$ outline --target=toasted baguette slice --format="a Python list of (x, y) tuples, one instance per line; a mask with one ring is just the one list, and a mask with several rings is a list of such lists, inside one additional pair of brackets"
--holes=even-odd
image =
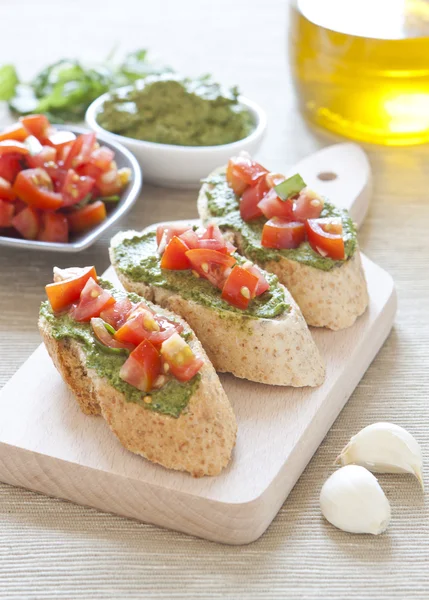
[[(167, 468), (188, 472), (197, 477), (217, 475), (229, 462), (236, 438), (237, 425), (232, 408), (215, 371), (194, 333), (188, 341), (194, 352), (203, 357), (204, 364), (200, 372), (201, 379), (185, 410), (177, 418), (150, 410), (139, 404), (127, 402), (123, 394), (110, 385), (109, 381), (86, 366), (86, 356), (83, 346), (73, 338), (58, 340), (53, 337), (50, 324), (42, 315), (39, 320), (39, 328), (46, 347), (56, 367), (75, 396), (82, 411), (90, 415), (102, 415), (125, 448)], [(188, 325), (183, 323), (189, 331)]]
[[(129, 291), (135, 292), (185, 318), (202, 343), (216, 371), (232, 373), (238, 377), (261, 383), (297, 387), (320, 385), (324, 381), (325, 368), (318, 350), (297, 305), (287, 290), (282, 286), (285, 302), (291, 307), (275, 319), (253, 318), (226, 309), (216, 310), (163, 288), (153, 285), (141, 278), (131, 279), (120, 267), (116, 259), (115, 250), (125, 239), (143, 235), (154, 230), (151, 227), (139, 233), (132, 231), (119, 233), (111, 240), (110, 255), (111, 261), (122, 284)], [(157, 256), (155, 244), (152, 256)]]
[[(258, 264), (266, 270), (277, 275), (279, 281), (286, 286), (298, 304), (308, 325), (318, 327), (326, 327), (333, 330), (340, 330), (351, 326), (366, 309), (368, 305), (368, 293), (359, 250), (357, 247), (353, 256), (342, 264), (326, 271), (313, 267), (280, 255), (278, 259)], [(203, 224), (218, 220), (210, 213), (207, 194), (210, 190), (210, 183), (204, 183), (198, 197), (198, 212)], [(237, 247), (239, 252), (246, 255), (244, 240), (239, 231), (231, 231), (229, 237)], [(218, 168), (207, 179), (224, 172), (226, 168)], [(224, 233), (229, 230), (220, 223), (221, 228)]]

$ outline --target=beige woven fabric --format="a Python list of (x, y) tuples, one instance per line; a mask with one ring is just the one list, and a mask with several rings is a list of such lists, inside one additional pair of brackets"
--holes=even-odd
[[(375, 177), (375, 190), (370, 212), (360, 237), (364, 252), (393, 275), (398, 288), (399, 308), (395, 328), (268, 531), (260, 540), (246, 547), (226, 547), (102, 513), (0, 484), (0, 599), (25, 598), (131, 598), (326, 599), (379, 600), (429, 598), (429, 504), (412, 477), (383, 475), (379, 477), (392, 505), (393, 518), (388, 533), (377, 538), (344, 534), (325, 523), (318, 510), (318, 495), (324, 479), (332, 472), (332, 462), (344, 443), (363, 426), (378, 420), (392, 421), (408, 428), (420, 441), (426, 462), (429, 458), (428, 424), (429, 344), (429, 233), (429, 148), (389, 149), (370, 147), (369, 154)], [(183, 71), (194, 75), (209, 71), (225, 82), (239, 83), (244, 93), (262, 104), (268, 112), (269, 130), (259, 158), (274, 170), (281, 170), (330, 141), (309, 131), (296, 111), (287, 73), (285, 49), (286, 2), (282, 0), (219, 0), (207, 3), (195, 0), (121, 0), (120, 8), (93, 0), (41, 0), (36, 3), (0, 3), (0, 56), (21, 65), (25, 77), (55, 58), (79, 54), (87, 58), (103, 58), (118, 39), (125, 48), (148, 46)], [(75, 257), (0, 249), (0, 387), (40, 343), (36, 325), (38, 305), (54, 263), (60, 266), (95, 263), (100, 271), (108, 266), (107, 247), (111, 232), (95, 245)], [(120, 225), (125, 228), (139, 228), (162, 219), (195, 217), (195, 192), (146, 187), (137, 207)], [(15, 44), (17, 18), (22, 46)]]

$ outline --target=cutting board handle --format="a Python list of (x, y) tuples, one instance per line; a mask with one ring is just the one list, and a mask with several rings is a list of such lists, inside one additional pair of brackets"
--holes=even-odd
[(288, 171), (288, 176), (299, 173), (310, 188), (314, 189), (338, 206), (348, 210), (359, 227), (362, 223), (367, 212), (372, 190), (372, 178), (370, 165), (366, 153), (355, 143), (341, 143), (324, 148), (304, 159)]

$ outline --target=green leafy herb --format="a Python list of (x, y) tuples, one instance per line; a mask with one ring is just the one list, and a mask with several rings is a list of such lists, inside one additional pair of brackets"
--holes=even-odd
[(149, 61), (146, 50), (138, 50), (127, 55), (122, 63), (113, 66), (111, 57), (103, 64), (92, 66), (87, 66), (74, 59), (64, 59), (45, 67), (30, 83), (20, 83), (14, 67), (8, 64), (0, 69), (0, 100), (7, 100), (12, 111), (20, 114), (28, 114), (33, 112), (46, 114), (50, 119), (56, 122), (82, 120), (90, 103), (102, 94), (111, 89), (131, 83), (148, 75), (171, 72), (170, 68)]
[(102, 200), (105, 202), (117, 202), (120, 200), (120, 196), (118, 195), (110, 195), (112, 196), (108, 196), (102, 197)]
[(16, 87), (19, 82), (19, 80), (14, 66), (10, 65), (6, 65), (0, 68), (0, 101), (8, 101), (14, 96)]
[(306, 185), (302, 178), (299, 174), (295, 174), (279, 184), (274, 187), (277, 194), (281, 199), (285, 201), (292, 196), (300, 192)]
[(117, 332), (116, 331), (109, 323), (105, 322), (104, 321), (104, 326), (108, 333), (111, 333), (109, 334), (113, 335)]

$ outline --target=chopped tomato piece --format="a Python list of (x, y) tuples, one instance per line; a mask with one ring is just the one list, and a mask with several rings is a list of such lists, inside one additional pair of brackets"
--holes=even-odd
[(60, 213), (45, 212), (42, 214), (41, 227), (38, 236), (38, 240), (48, 242), (63, 243), (67, 243), (69, 235), (68, 224), (66, 216)]
[(240, 156), (231, 158), (228, 163), (226, 177), (228, 184), (237, 195), (241, 196), (247, 187), (247, 186), (255, 184), (259, 179), (267, 173), (267, 169), (266, 169), (256, 162), (249, 158)]
[(45, 288), (49, 301), (54, 312), (59, 312), (67, 308), (73, 303), (78, 300), (85, 285), (90, 278), (95, 282), (97, 278), (95, 267), (91, 266), (80, 269), (82, 270), (78, 275), (68, 279), (49, 284)]
[(159, 247), (162, 241), (165, 245), (164, 244), (164, 248), (172, 238), (172, 237), (176, 236), (178, 237), (185, 232), (189, 230), (192, 231), (192, 228), (188, 225), (163, 224), (158, 226), (156, 232), (156, 238), (157, 246)]
[(320, 219), (309, 219), (305, 224), (308, 240), (313, 250), (324, 257), (328, 257), (334, 260), (345, 260), (345, 251), (343, 235), (343, 228), (341, 218), (322, 218)]
[(100, 224), (106, 217), (106, 208), (104, 202), (98, 200), (80, 209), (67, 214), (70, 230), (73, 232), (81, 232)]
[(135, 346), (131, 344), (127, 344), (119, 342), (115, 340), (112, 334), (108, 331), (106, 327), (106, 322), (102, 318), (98, 317), (93, 317), (90, 322), (94, 333), (97, 339), (104, 345), (110, 348), (125, 349), (133, 350)]
[(282, 174), (278, 173), (270, 172), (266, 174), (265, 180), (267, 185), (270, 189), (274, 187), (284, 181), (285, 181), (286, 177)]
[(203, 366), (204, 362), (202, 358), (195, 355), (188, 343), (177, 333), (176, 333), (167, 340), (161, 345), (161, 354), (164, 360), (168, 365), (171, 372), (175, 377), (181, 381), (187, 381), (193, 378)]
[(115, 329), (119, 328), (124, 324), (133, 308), (132, 302), (127, 298), (115, 302), (115, 304), (105, 310), (101, 312), (100, 317)]
[(95, 167), (99, 169), (103, 172), (107, 171), (111, 168), (111, 164), (114, 159), (114, 152), (109, 148), (105, 146), (102, 146), (92, 151), (90, 161)]
[(186, 254), (191, 264), (192, 269), (200, 276), (208, 280), (214, 285), (220, 289), (222, 289), (225, 281), (229, 274), (229, 270), (236, 262), (235, 258), (227, 254), (215, 250), (205, 249), (196, 249), (192, 250), (189, 250)]
[(26, 239), (34, 240), (38, 236), (40, 225), (40, 217), (39, 212), (35, 208), (28, 206), (16, 214), (12, 220), (12, 226)]
[(268, 192), (269, 188), (266, 182), (265, 178), (261, 178), (256, 185), (247, 188), (244, 192), (240, 200), (240, 216), (247, 222), (259, 218), (263, 216), (261, 209), (258, 205), (259, 203)]
[(44, 168), (47, 164), (51, 163), (49, 166), (55, 165), (57, 150), (50, 146), (42, 146), (41, 150), (36, 154), (31, 155), (31, 154), (26, 157), (26, 161), (30, 168), (35, 168), (39, 167)]
[(118, 170), (113, 160), (111, 169), (101, 174), (96, 181), (96, 186), (99, 191), (101, 196), (107, 196), (119, 194), (128, 182), (130, 177), (130, 173), (129, 169), (125, 168)]
[(162, 269), (179, 270), (190, 269), (190, 262), (186, 254), (190, 248), (178, 237), (174, 236), (168, 243), (166, 248), (162, 256), (160, 265)]
[(86, 197), (92, 190), (96, 181), (90, 177), (80, 176), (72, 169), (68, 169), (61, 191), (63, 197), (64, 207), (71, 206), (78, 203)]
[(0, 228), (12, 226), (13, 221), (13, 217), (15, 208), (14, 209), (14, 204), (5, 200), (0, 200)]
[[(196, 232), (192, 229), (188, 229), (183, 233), (177, 236), (188, 246), (188, 249), (194, 249), (198, 248), (201, 240), (199, 238)], [(167, 232), (166, 237), (170, 236), (170, 231)], [(158, 236), (158, 230), (157, 233)]]
[(11, 154), (16, 155), (28, 155), (29, 151), (28, 147), (23, 143), (18, 141), (12, 140), (2, 140), (0, 143), (0, 156)]
[(130, 355), (121, 368), (119, 374), (121, 378), (129, 384), (144, 392), (149, 392), (152, 388), (157, 378), (160, 374), (162, 365), (161, 358), (157, 349), (147, 340), (143, 340)]
[(21, 142), (25, 140), (28, 135), (28, 133), (21, 123), (18, 122), (4, 129), (0, 134), (0, 141), (7, 140), (15, 140)]
[(73, 143), (64, 163), (64, 167), (68, 169), (72, 168), (75, 169), (84, 164), (89, 162), (96, 140), (96, 136), (93, 132), (79, 135)]
[(51, 146), (58, 150), (74, 142), (76, 136), (73, 132), (69, 131), (52, 131), (46, 139), (46, 143)]
[(11, 183), (5, 179), (1, 177), (0, 178), (0, 199), (12, 201), (15, 200), (16, 196), (15, 192), (13, 191)]
[(225, 282), (221, 297), (232, 305), (244, 310), (248, 307), (249, 303), (255, 296), (259, 281), (258, 277), (240, 266), (236, 265), (232, 270)]
[(11, 183), (13, 183), (17, 175), (22, 168), (20, 156), (15, 154), (8, 154), (0, 156), (0, 176), (5, 179)]
[(53, 191), (53, 183), (47, 172), (41, 168), (29, 169), (19, 172), (13, 186), (14, 191), (18, 197), (29, 205), (42, 209), (49, 210), (55, 210), (61, 207), (63, 203), (62, 195)]
[[(206, 229), (200, 228), (195, 232), (197, 236), (197, 240), (196, 248), (217, 250), (224, 253), (232, 254), (237, 249), (231, 243), (225, 240), (217, 224), (212, 223), (208, 224)], [(191, 245), (189, 249), (193, 249)], [(186, 236), (189, 234), (183, 234)]]
[(51, 128), (49, 121), (45, 115), (39, 114), (32, 114), (20, 118), (20, 121), (29, 134), (34, 136), (44, 144), (48, 136)]
[(303, 223), (290, 221), (277, 217), (274, 217), (266, 222), (263, 228), (261, 242), (262, 246), (269, 248), (282, 249), (291, 249), (299, 247), (301, 243), (305, 240), (305, 227)]
[(269, 289), (269, 284), (262, 273), (260, 269), (255, 265), (249, 262), (242, 264), (243, 268), (251, 273), (258, 278), (258, 283), (257, 287), (255, 291), (255, 295), (258, 296), (260, 295)]
[(100, 312), (116, 302), (109, 292), (98, 285), (91, 276), (87, 281), (81, 292), (78, 304), (71, 309), (70, 313), (70, 317), (79, 322), (90, 321), (91, 318), (100, 316)]
[(85, 176), (90, 177), (97, 181), (100, 176), (101, 176), (102, 172), (100, 169), (91, 163), (88, 163), (76, 168), (76, 172), (81, 176)]
[(294, 220), (304, 222), (308, 219), (315, 219), (320, 217), (324, 204), (323, 200), (310, 191), (311, 190), (304, 189), (295, 200), (293, 212)]
[(167, 339), (176, 332), (181, 330), (181, 326), (170, 321), (160, 316), (154, 315), (148, 308), (143, 305), (132, 311), (126, 321), (117, 331), (114, 336), (118, 341), (132, 343), (137, 346), (142, 340), (146, 339), (156, 345), (160, 345)]
[(262, 199), (258, 204), (258, 207), (267, 219), (271, 219), (273, 217), (279, 217), (290, 220), (293, 220), (293, 202), (291, 199), (284, 201), (280, 199), (274, 189), (271, 189)]

